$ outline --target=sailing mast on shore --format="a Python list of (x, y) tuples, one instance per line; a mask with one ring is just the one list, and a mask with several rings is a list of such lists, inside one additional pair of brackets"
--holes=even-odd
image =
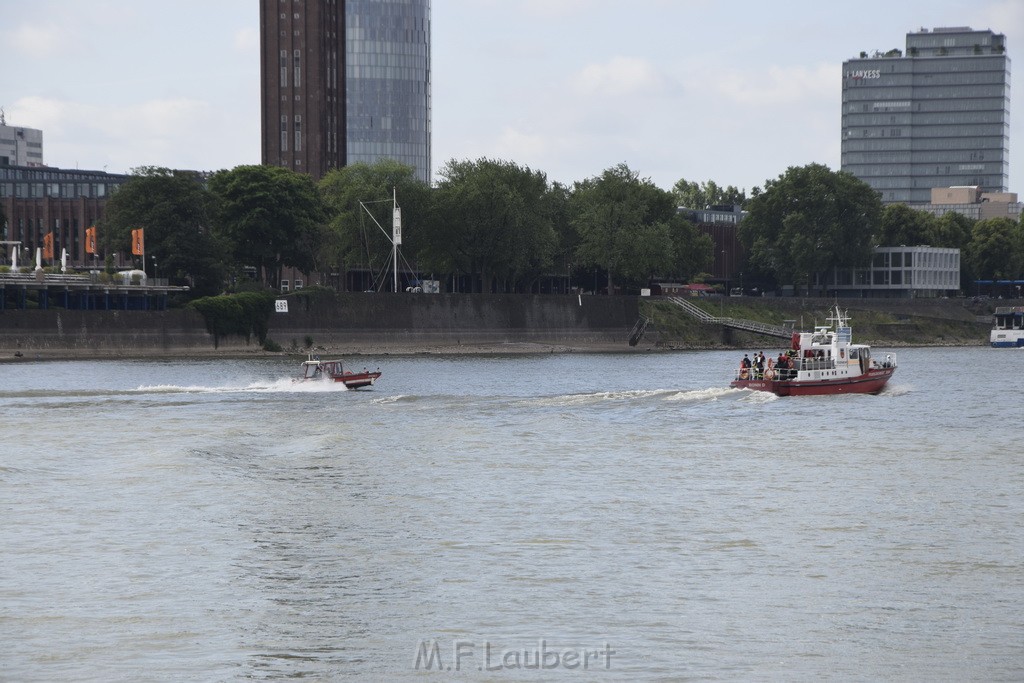
[[(393, 187), (392, 208), (392, 230), (390, 234), (384, 229), (373, 214), (368, 208), (366, 202), (360, 202), (360, 205), (366, 213), (392, 244), (392, 252), (391, 257), (393, 273), (393, 292), (399, 292), (399, 273), (398, 269), (399, 249), (402, 243), (401, 207), (397, 203), (397, 189)], [(369, 202), (372, 203), (382, 203), (380, 202)]]

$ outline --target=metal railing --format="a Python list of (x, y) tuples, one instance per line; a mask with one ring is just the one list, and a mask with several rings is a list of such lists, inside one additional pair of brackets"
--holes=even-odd
[(691, 316), (706, 324), (716, 324), (761, 335), (785, 339), (790, 339), (793, 331), (791, 327), (790, 328), (766, 324), (761, 322), (725, 317), (715, 317), (684, 298), (671, 296), (665, 299), (680, 307)]

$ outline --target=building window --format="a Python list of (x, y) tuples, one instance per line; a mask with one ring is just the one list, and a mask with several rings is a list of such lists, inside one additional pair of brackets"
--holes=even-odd
[(280, 285), (281, 291), (284, 292), (288, 292), (290, 288), (290, 284), (289, 280), (282, 279)]

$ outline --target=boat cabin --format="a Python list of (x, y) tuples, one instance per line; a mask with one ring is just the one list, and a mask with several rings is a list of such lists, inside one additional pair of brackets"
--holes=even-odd
[(1024, 307), (996, 307), (993, 318), (993, 330), (1019, 330), (1024, 329)]
[(319, 379), (323, 377), (323, 370), (320, 363), (317, 361), (307, 361), (303, 363), (303, 374), (302, 379)]

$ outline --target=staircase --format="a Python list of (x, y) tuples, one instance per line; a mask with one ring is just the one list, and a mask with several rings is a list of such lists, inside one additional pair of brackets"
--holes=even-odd
[(644, 335), (651, 320), (645, 316), (640, 316), (637, 322), (634, 326), (629, 337), (629, 346), (636, 346)]
[(671, 296), (664, 298), (683, 309), (687, 314), (705, 324), (714, 324), (767, 336), (790, 340), (793, 330), (790, 328), (770, 325), (754, 321), (723, 317), (715, 317), (705, 311), (684, 298)]

